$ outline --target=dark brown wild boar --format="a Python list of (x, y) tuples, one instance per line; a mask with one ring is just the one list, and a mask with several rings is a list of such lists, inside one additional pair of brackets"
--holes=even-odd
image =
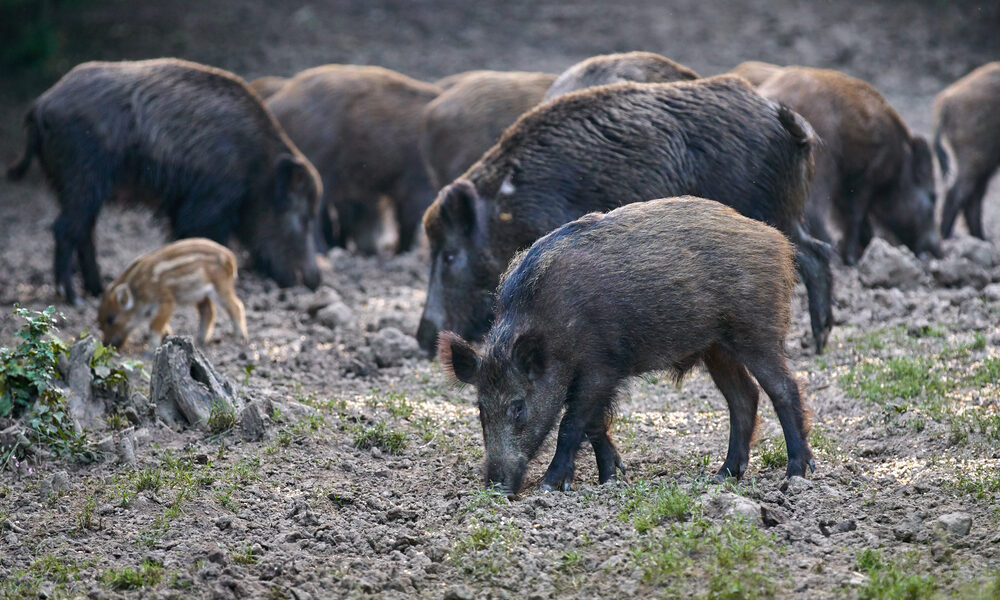
[(749, 81), (753, 86), (758, 87), (768, 79), (782, 69), (780, 65), (758, 61), (745, 61), (733, 68), (729, 73), (743, 77)]
[(812, 128), (794, 112), (756, 94), (745, 80), (734, 75), (665, 84), (621, 83), (574, 92), (542, 104), (520, 118), (487, 153), (460, 178), (442, 190), (423, 218), (432, 251), (427, 300), (416, 337), (426, 352), (433, 352), (439, 330), (451, 330), (466, 338), (479, 340), (488, 330), (492, 319), (493, 291), (512, 256), (555, 228), (589, 212), (611, 210), (621, 204), (680, 194), (692, 194), (725, 203), (745, 215), (777, 227), (797, 245), (797, 264), (807, 289), (815, 347), (821, 350), (832, 324), (830, 248), (804, 232), (801, 219), (811, 176)]
[(926, 139), (911, 134), (897, 113), (873, 87), (862, 81), (832, 70), (790, 66), (782, 69), (758, 88), (761, 95), (785, 104), (808, 120), (822, 140), (817, 149), (815, 174), (806, 211), (807, 226), (812, 235), (828, 242), (832, 239), (826, 227), (826, 215), (830, 212), (842, 231), (841, 254), (844, 264), (853, 265), (857, 262), (873, 235), (872, 220), (883, 226), (916, 254), (940, 256), (940, 242), (934, 222), (934, 184), (932, 158)]
[(554, 457), (542, 481), (543, 489), (568, 491), (574, 476), (576, 454), (582, 440), (589, 439), (596, 455), (600, 484), (610, 480), (624, 466), (609, 434), (616, 396), (624, 379), (650, 371), (668, 370), (678, 379), (698, 363), (703, 363), (727, 402), (730, 414), (729, 451), (717, 477), (742, 477), (746, 471), (757, 414), (759, 382), (772, 401), (782, 427), (788, 453), (787, 476), (802, 476), (815, 465), (807, 441), (809, 422), (797, 384), (785, 362), (784, 341), (789, 325), (791, 296), (794, 284), (794, 248), (780, 232), (717, 202), (694, 198), (675, 198), (633, 203), (605, 214), (592, 213), (552, 231), (514, 259), (499, 286), (496, 319), (480, 352), (450, 331), (440, 334), (439, 351), (442, 366), (463, 382), (476, 385), (485, 446), (486, 483), (498, 486), (510, 497), (519, 492), (528, 465), (562, 414)]
[[(382, 197), (390, 198), (399, 227), (399, 251), (410, 250), (423, 212), (435, 196), (423, 166), (419, 148), (421, 114), (424, 107), (440, 93), (440, 88), (376, 66), (326, 65), (302, 71), (266, 101), (267, 105), (295, 143), (316, 166), (323, 180), (325, 193), (320, 212), (326, 244), (344, 246), (353, 239), (361, 251), (372, 255), (377, 250), (365, 241), (375, 239), (380, 220), (379, 202)], [(333, 206), (339, 219), (339, 236), (334, 227), (331, 212), (325, 206)]]
[(979, 67), (938, 94), (934, 103), (935, 148), (945, 185), (941, 226), (941, 237), (950, 237), (959, 211), (963, 212), (967, 226), (971, 235), (984, 239), (982, 204), (989, 181), (1000, 165), (1000, 62), (993, 62)]
[(69, 302), (77, 301), (72, 279), (74, 251), (82, 271), (86, 292), (99, 296), (103, 288), (94, 248), (94, 226), (102, 204), (120, 188), (137, 190), (125, 196), (155, 199), (158, 213), (167, 216), (175, 238), (206, 237), (224, 245), (233, 233), (251, 253), (257, 268), (283, 286), (294, 285), (300, 276), (307, 286), (317, 288), (320, 279), (311, 234), (321, 185), (314, 168), (289, 139), (243, 80), (226, 71), (176, 59), (160, 59), (130, 62), (89, 62), (77, 66), (37, 99), (26, 115), (27, 148), (21, 160), (6, 171), (14, 181), (24, 175), (35, 155), (59, 199), (61, 211), (53, 227), (56, 244), (55, 269), (56, 284)]
[(267, 99), (283, 87), (288, 82), (289, 78), (276, 76), (265, 76), (252, 80), (248, 84), (263, 100)]
[(424, 111), (421, 135), (421, 152), (434, 189), (438, 189), (458, 177), (498, 140), (505, 129), (516, 121), (518, 117), (538, 104), (555, 78), (552, 74), (530, 72), (474, 71), (452, 76), (443, 80), (448, 87), (440, 96), (428, 104)]
[(629, 81), (639, 83), (663, 83), (698, 79), (699, 75), (692, 70), (663, 56), (653, 53), (637, 52), (620, 53), (594, 56), (573, 65), (558, 76), (544, 96), (546, 101), (574, 91), (596, 86)]

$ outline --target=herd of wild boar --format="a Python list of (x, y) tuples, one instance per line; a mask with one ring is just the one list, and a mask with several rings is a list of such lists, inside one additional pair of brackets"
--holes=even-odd
[[(73, 69), (34, 102), (25, 117), (26, 151), (6, 176), (19, 180), (37, 158), (62, 207), (55, 224), (54, 280), (67, 302), (76, 302), (74, 254), (87, 294), (103, 295), (98, 319), (108, 342), (120, 346), (131, 331), (146, 323), (159, 340), (177, 303), (198, 305), (202, 343), (211, 335), (217, 302), (228, 312), (238, 335), (247, 340), (244, 310), (234, 291), (236, 258), (225, 246), (235, 235), (258, 270), (283, 286), (320, 284), (315, 253), (337, 245), (380, 257), (430, 243), (429, 287), (416, 339), (456, 379), (477, 386), (487, 481), (512, 496), (519, 492), (526, 468), (558, 421), (556, 453), (542, 481), (543, 488), (569, 490), (577, 452), (586, 439), (594, 449), (602, 484), (625, 470), (610, 433), (616, 393), (626, 377), (655, 369), (682, 375), (702, 363), (726, 399), (731, 419), (729, 450), (718, 477), (742, 477), (747, 467), (760, 386), (772, 401), (786, 439), (789, 477), (815, 467), (808, 443), (809, 415), (783, 353), (796, 272), (807, 291), (813, 346), (821, 353), (832, 327), (833, 248), (846, 266), (855, 264), (876, 232), (885, 232), (920, 256), (941, 256), (940, 239), (950, 236), (960, 211), (971, 234), (983, 238), (982, 205), (985, 189), (1000, 160), (1000, 62), (984, 65), (941, 92), (936, 100), (933, 147), (911, 131), (872, 85), (833, 70), (746, 62), (726, 74), (706, 78), (660, 55), (634, 52), (592, 57), (557, 75), (534, 72), (469, 71), (428, 83), (376, 66), (324, 65), (287, 77), (265, 77), (249, 83), (226, 71), (176, 59), (85, 63)], [(95, 256), (94, 226), (102, 204), (110, 198), (149, 203), (169, 222), (174, 238), (185, 239), (135, 261), (106, 291)], [(935, 224), (935, 156), (944, 189), (941, 225)]]

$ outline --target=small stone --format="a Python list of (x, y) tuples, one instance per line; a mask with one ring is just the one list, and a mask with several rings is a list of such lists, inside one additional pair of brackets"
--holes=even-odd
[(97, 448), (100, 453), (106, 455), (110, 455), (114, 454), (116, 449), (115, 442), (113, 436), (107, 436), (99, 441), (97, 444)]
[(812, 482), (800, 476), (792, 476), (781, 484), (779, 489), (788, 495), (796, 495), (813, 487)]
[(960, 537), (967, 535), (971, 531), (972, 519), (970, 514), (962, 512), (953, 512), (941, 516), (937, 519), (936, 524), (949, 534)]
[(253, 403), (249, 403), (240, 411), (238, 419), (240, 434), (243, 440), (249, 442), (254, 442), (262, 440), (265, 436), (265, 430), (263, 420), (257, 405)]
[(858, 272), (861, 283), (867, 287), (899, 288), (904, 290), (918, 287), (923, 276), (923, 269), (921, 264), (908, 248), (894, 246), (882, 238), (874, 238), (868, 246), (858, 263)]
[(712, 514), (727, 518), (738, 517), (748, 522), (760, 524), (762, 522), (761, 505), (747, 498), (733, 493), (726, 492), (713, 496), (706, 494), (702, 501), (709, 509)]
[(334, 302), (318, 311), (316, 317), (321, 324), (331, 329), (350, 327), (356, 325), (356, 318), (353, 311), (347, 305), (342, 302)]
[(444, 600), (475, 600), (475, 594), (470, 587), (463, 585), (457, 585), (449, 588), (445, 591)]
[(767, 527), (773, 527), (786, 522), (788, 518), (784, 511), (775, 507), (763, 506), (761, 508), (761, 516), (763, 524)]
[(857, 526), (856, 522), (852, 519), (848, 519), (837, 523), (833, 530), (836, 533), (843, 533), (856, 530)]
[(126, 435), (120, 439), (118, 446), (118, 452), (119, 462), (122, 464), (132, 464), (136, 463), (135, 446), (132, 436)]
[(14, 547), (18, 545), (18, 539), (17, 535), (13, 532), (4, 537), (6, 543), (10, 546)]
[(982, 297), (991, 302), (1000, 302), (1000, 283), (992, 283), (982, 288), (981, 293)]
[(225, 565), (225, 556), (223, 552), (218, 548), (214, 548), (208, 552), (207, 556), (207, 560), (212, 563), (220, 565)]
[(402, 365), (404, 360), (416, 357), (419, 353), (419, 345), (415, 338), (405, 334), (393, 327), (388, 327), (381, 330), (370, 338), (369, 343), (374, 353), (376, 362), (380, 368)]
[(343, 304), (343, 300), (340, 294), (335, 290), (327, 286), (321, 286), (305, 303), (305, 311), (311, 317), (315, 317), (320, 310), (332, 304)]

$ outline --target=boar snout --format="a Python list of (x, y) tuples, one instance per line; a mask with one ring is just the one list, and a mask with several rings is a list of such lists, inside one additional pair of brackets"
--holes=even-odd
[(522, 457), (503, 460), (487, 460), (485, 483), (487, 487), (495, 489), (501, 492), (509, 499), (514, 499), (521, 490), (524, 474), (527, 468), (527, 459)]

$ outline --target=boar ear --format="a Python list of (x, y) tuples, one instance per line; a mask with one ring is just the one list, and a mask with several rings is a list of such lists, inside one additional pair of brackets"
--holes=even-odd
[(534, 380), (538, 378), (543, 374), (545, 367), (544, 347), (540, 336), (533, 333), (527, 333), (519, 336), (514, 343), (512, 351), (512, 359), (517, 368), (527, 375), (529, 379)]
[(124, 283), (116, 287), (114, 291), (114, 296), (121, 310), (130, 310), (134, 304), (134, 298), (128, 285)]
[(304, 187), (304, 180), (311, 176), (310, 168), (305, 164), (301, 158), (289, 153), (283, 153), (275, 160), (275, 189), (274, 208), (279, 212), (283, 212), (289, 209), (291, 204), (290, 193), (293, 189)]
[(458, 179), (443, 190), (441, 200), (441, 214), (451, 224), (467, 235), (471, 235), (475, 228), (477, 220), (476, 216), (475, 203), (477, 196), (476, 188), (467, 179)]
[(438, 353), (439, 361), (446, 372), (454, 378), (464, 383), (473, 384), (481, 363), (480, 355), (471, 345), (455, 333), (448, 331), (442, 331), (438, 338)]

